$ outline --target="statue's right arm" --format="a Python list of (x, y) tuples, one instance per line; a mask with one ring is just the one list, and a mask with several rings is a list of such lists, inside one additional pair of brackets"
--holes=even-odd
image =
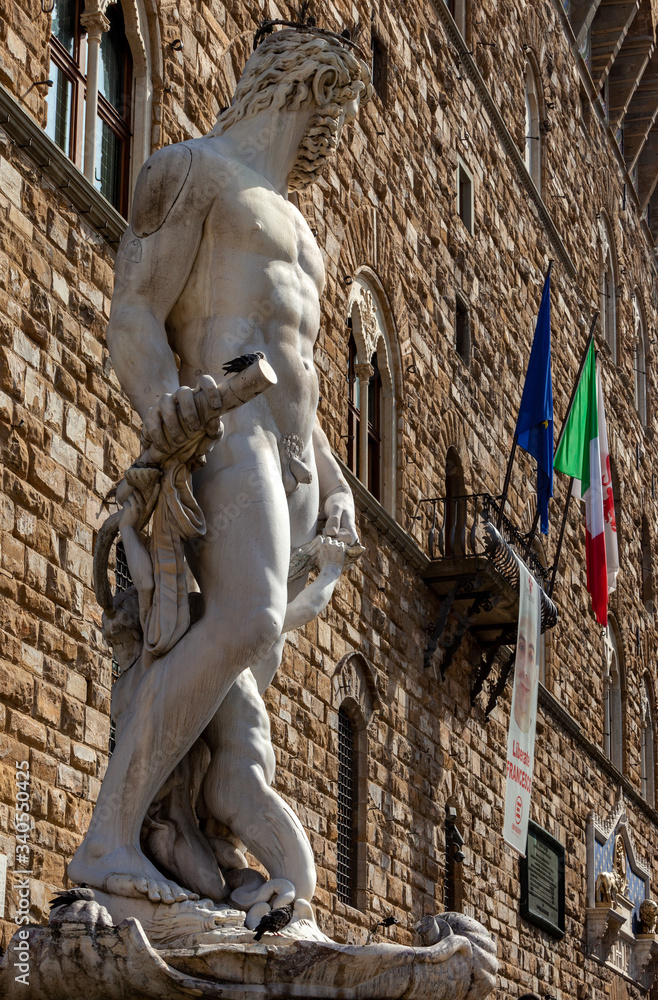
[(190, 275), (202, 236), (203, 226), (212, 201), (208, 183), (198, 177), (199, 150), (178, 144), (161, 149), (149, 159), (140, 172), (135, 191), (131, 224), (124, 235), (117, 254), (115, 287), (106, 338), (119, 382), (143, 420), (152, 411), (144, 426), (151, 439), (158, 435), (157, 421), (169, 428), (171, 438), (180, 438), (182, 423), (184, 431), (198, 430), (199, 422), (190, 387), (180, 390), (176, 361), (168, 340), (165, 323)]

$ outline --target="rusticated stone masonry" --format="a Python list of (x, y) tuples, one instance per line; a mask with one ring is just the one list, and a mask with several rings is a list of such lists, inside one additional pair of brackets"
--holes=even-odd
[[(279, 674), (267, 695), (278, 766), (277, 787), (296, 808), (311, 838), (318, 865), (317, 920), (337, 940), (364, 941), (390, 913), (400, 922), (382, 934), (399, 942), (412, 942), (414, 922), (443, 905), (445, 803), (454, 800), (466, 841), (462, 893), (464, 909), (484, 922), (499, 939), (500, 1000), (527, 992), (590, 1000), (622, 995), (614, 972), (585, 957), (586, 823), (590, 810), (607, 817), (622, 793), (639, 853), (652, 868), (652, 885), (658, 888), (657, 813), (641, 798), (641, 698), (645, 674), (656, 685), (655, 614), (643, 588), (642, 518), (648, 521), (644, 569), (655, 559), (656, 382), (653, 346), (647, 354), (648, 423), (645, 429), (634, 406), (634, 293), (639, 300), (649, 341), (656, 328), (654, 249), (607, 132), (594, 108), (583, 107), (581, 77), (557, 2), (484, 2), (468, 12), (463, 52), (439, 1), (414, 4), (316, 4), (318, 19), (335, 29), (357, 20), (372, 27), (386, 56), (386, 94), (376, 96), (346, 131), (336, 164), (298, 201), (323, 250), (328, 280), (317, 352), (323, 424), (338, 457), (347, 461), (347, 281), (366, 266), (378, 277), (391, 344), (396, 413), (396, 519), (361, 497), (359, 523), (366, 556), (346, 573), (325, 616), (290, 638)], [(107, 761), (112, 668), (90, 582), (95, 535), (108, 510), (103, 499), (137, 452), (139, 424), (117, 383), (104, 341), (113, 282), (113, 249), (21, 147), (0, 130), (0, 852), (10, 858), (2, 946), (15, 929), (15, 764), (30, 762), (31, 918), (44, 921), (51, 892), (67, 883), (65, 867), (86, 828)], [(420, 499), (444, 495), (447, 451), (456, 450), (467, 493), (501, 492), (546, 267), (554, 257), (552, 306), (555, 427), (560, 428), (599, 293), (600, 221), (608, 218), (616, 255), (617, 362), (597, 333), (615, 477), (621, 570), (612, 603), (623, 670), (623, 778), (592, 751), (603, 746), (603, 648), (585, 590), (584, 523), (573, 503), (554, 597), (561, 619), (547, 640), (545, 683), (551, 697), (576, 720), (570, 730), (545, 698), (538, 723), (533, 818), (566, 846), (566, 936), (559, 942), (520, 919), (519, 865), (501, 839), (509, 690), (486, 722), (483, 696), (471, 707), (470, 686), (482, 652), (469, 635), (444, 679), (422, 661), (439, 603), (420, 578), (426, 525), (413, 519)], [(229, 100), (261, 17), (291, 14), (289, 5), (212, 0), (144, 0), (152, 47), (159, 46), (161, 78), (154, 80), (152, 148), (202, 134)], [(347, 907), (336, 896), (337, 782), (337, 709), (333, 678), (340, 659), (355, 649), (365, 657), (381, 699), (368, 728), (361, 878), (365, 909)], [(34, 81), (48, 78), (50, 19), (36, 0), (0, 0), (0, 82), (18, 102)], [(534, 54), (545, 103), (540, 197), (532, 196), (521, 165), (525, 140), (525, 44)], [(533, 462), (518, 455), (507, 509), (523, 531), (532, 521)], [(474, 177), (474, 233), (468, 233), (456, 211), (456, 172), (460, 160)], [(455, 350), (455, 300), (458, 293), (469, 309), (472, 351), (468, 367)], [(543, 545), (547, 566), (553, 561), (567, 483), (556, 475), (550, 535)], [(44, 126), (46, 91), (35, 87), (23, 105)]]

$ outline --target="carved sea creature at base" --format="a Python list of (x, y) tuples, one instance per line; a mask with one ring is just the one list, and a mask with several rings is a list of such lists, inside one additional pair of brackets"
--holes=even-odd
[[(206, 901), (169, 905), (149, 904), (166, 912), (162, 926), (186, 928), (180, 939), (153, 946), (139, 918), (131, 915), (116, 926), (109, 926), (102, 893), (96, 893), (98, 900), (78, 901), (67, 909), (59, 905), (56, 926), (23, 929), (14, 936), (0, 966), (0, 995), (8, 1000), (140, 1000), (187, 1000), (191, 997), (248, 1000), (291, 997), (319, 1000), (429, 1000), (484, 1000), (495, 987), (497, 966), (495, 942), (480, 923), (461, 914), (445, 913), (438, 918), (441, 938), (429, 947), (409, 947), (385, 942), (359, 946), (337, 944), (321, 933), (311, 916), (310, 904), (297, 900), (291, 921), (276, 934), (265, 933), (260, 942), (254, 942), (254, 933), (244, 926), (244, 914)], [(27, 982), (17, 983), (13, 964), (18, 947), (29, 953)], [(128, 905), (147, 904), (147, 900), (123, 900)], [(196, 932), (190, 933), (193, 919), (198, 919)]]

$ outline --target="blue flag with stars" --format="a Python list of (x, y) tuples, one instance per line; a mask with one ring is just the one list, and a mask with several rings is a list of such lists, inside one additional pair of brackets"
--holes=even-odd
[(515, 433), (518, 445), (537, 460), (537, 508), (540, 514), (542, 533), (548, 534), (548, 500), (553, 494), (553, 405), (551, 357), (550, 287), (551, 263), (545, 280), (523, 392)]

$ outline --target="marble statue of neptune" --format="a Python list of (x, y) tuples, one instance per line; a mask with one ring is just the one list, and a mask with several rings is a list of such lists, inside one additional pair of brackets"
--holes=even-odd
[[(287, 194), (313, 182), (336, 149), (342, 130), (372, 93), (367, 67), (348, 43), (327, 33), (287, 29), (268, 35), (248, 60), (231, 104), (207, 136), (163, 148), (148, 160), (138, 177), (131, 223), (120, 245), (107, 341), (118, 379), (143, 421), (142, 447), (159, 461), (160, 497), (149, 542), (140, 528), (136, 486), (150, 470), (138, 469), (117, 488), (122, 538), (139, 601), (137, 654), (117, 682), (112, 702), (118, 737), (87, 834), (68, 867), (71, 879), (107, 894), (171, 904), (204, 896), (217, 901), (248, 885), (245, 853), (248, 848), (267, 869), (271, 882), (294, 886), (294, 898), (311, 900), (316, 884), (311, 846), (296, 816), (272, 789), (274, 759), (262, 694), (279, 666), (286, 632), (310, 620), (325, 607), (351, 550), (358, 548), (352, 496), (317, 421), (318, 381), (313, 359), (324, 280), (323, 260), (310, 228)], [(222, 371), (239, 371), (243, 359), (265, 358), (277, 384), (229, 411), (223, 403)], [(204, 525), (191, 542), (180, 525), (196, 519)], [(291, 573), (291, 554), (303, 552), (308, 570)], [(181, 600), (181, 571), (196, 601)], [(305, 587), (311, 566), (318, 575)]]

